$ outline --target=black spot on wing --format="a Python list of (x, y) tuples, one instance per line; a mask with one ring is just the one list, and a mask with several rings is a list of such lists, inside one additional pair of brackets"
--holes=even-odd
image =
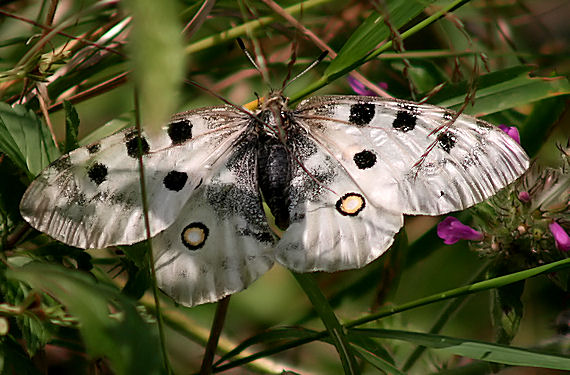
[(108, 170), (106, 166), (103, 164), (99, 163), (95, 163), (88, 171), (88, 175), (91, 181), (95, 183), (96, 185), (100, 185), (102, 183), (106, 180), (108, 174)]
[(128, 155), (133, 158), (139, 158), (139, 140), (140, 138), (140, 143), (142, 154), (146, 154), (150, 151), (150, 147), (145, 137), (139, 137), (136, 131), (132, 131), (134, 132), (127, 133), (125, 137), (127, 152)]
[(456, 136), (450, 132), (448, 131), (438, 136), (437, 143), (438, 141), (438, 146), (444, 150), (445, 152), (450, 153), (451, 149), (455, 146), (456, 142)]
[(178, 120), (174, 121), (169, 124), (167, 132), (171, 140), (173, 145), (181, 144), (192, 138), (192, 129), (193, 125), (189, 120), (183, 119)]
[(183, 189), (188, 179), (187, 173), (175, 171), (171, 171), (163, 178), (163, 185), (169, 190), (178, 192)]
[(444, 120), (449, 121), (453, 120), (455, 113), (454, 113), (450, 111), (445, 111), (442, 116)]
[(350, 108), (349, 122), (353, 124), (358, 126), (362, 126), (366, 125), (370, 123), (374, 117), (375, 113), (375, 108), (374, 104), (370, 103), (356, 103), (358, 104), (353, 104)]
[(483, 120), (477, 119), (476, 118), (476, 123), (478, 127), (489, 130), (489, 129), (493, 129), (493, 125)]
[(356, 165), (359, 169), (365, 169), (370, 168), (375, 165), (377, 161), (377, 157), (375, 153), (373, 151), (367, 150), (362, 150), (354, 155), (353, 159)]
[(407, 110), (399, 110), (394, 120), (392, 125), (394, 129), (404, 132), (412, 131), (415, 127), (417, 119), (417, 116), (413, 113)]
[(100, 151), (101, 147), (100, 143), (95, 143), (88, 146), (87, 145), (87, 149), (89, 153), (90, 154), (94, 154)]

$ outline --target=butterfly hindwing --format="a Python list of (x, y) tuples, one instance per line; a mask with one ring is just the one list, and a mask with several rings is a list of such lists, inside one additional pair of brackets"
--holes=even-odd
[(291, 186), (290, 225), (276, 247), (276, 259), (287, 267), (299, 272), (304, 272), (321, 270), (329, 272), (362, 267), (378, 257), (389, 248), (395, 235), (403, 224), (403, 215), (399, 212), (392, 212), (374, 204), (338, 163), (328, 152), (302, 132), (290, 134), (289, 147), (295, 157)]
[(227, 154), (227, 150), (243, 129), (243, 115), (230, 107), (213, 107), (177, 114), (165, 129), (164, 133), (152, 139), (142, 136), (140, 151), (138, 134), (132, 129), (128, 129), (88, 146), (77, 149), (59, 159), (46, 168), (27, 190), (20, 204), (21, 214), (32, 226), (69, 245), (84, 248), (94, 248), (120, 244), (129, 244), (144, 240), (145, 234), (140, 186), (138, 153), (142, 150), (144, 165), (151, 231), (153, 235), (168, 227), (176, 218), (196, 187), (203, 181)]
[(460, 115), (453, 123), (454, 113), (443, 108), (430, 105), (371, 97), (343, 96), (326, 96), (307, 99), (298, 106), (295, 112), (297, 118), (320, 145), (336, 158), (350, 176), (373, 202), (389, 209), (407, 214), (439, 214), (464, 209), (487, 198), (519, 177), (528, 168), (528, 157), (516, 142), (499, 129), (485, 122), (466, 115)]
[(159, 287), (165, 292), (179, 302), (189, 306), (214, 301), (245, 288), (270, 268), (274, 260), (273, 252), (274, 238), (268, 226), (257, 187), (255, 163), (256, 153), (255, 142), (242, 141), (235, 148), (225, 165), (217, 170), (217, 174), (200, 186), (183, 208), (175, 222), (153, 239), (157, 280)]

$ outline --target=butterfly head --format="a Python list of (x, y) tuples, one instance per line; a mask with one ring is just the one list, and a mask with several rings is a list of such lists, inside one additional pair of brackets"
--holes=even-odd
[(273, 91), (269, 94), (259, 110), (256, 114), (263, 124), (262, 130), (268, 135), (280, 139), (284, 144), (286, 141), (286, 132), (290, 122), (291, 114), (288, 108), (288, 98), (284, 96), (280, 90), (278, 91)]

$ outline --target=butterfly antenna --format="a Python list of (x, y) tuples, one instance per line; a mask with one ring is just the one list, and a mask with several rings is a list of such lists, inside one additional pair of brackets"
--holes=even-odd
[(319, 57), (305, 69), (290, 80), (283, 88), (283, 90), (287, 87), (293, 82), (306, 73), (321, 62), (327, 57), (328, 53), (328, 51), (323, 51)]
[(262, 70), (256, 62), (252, 54), (246, 47), (242, 39), (240, 38), (236, 38), (237, 42), (240, 48), (254, 67), (260, 74), (265, 82), (267, 82), (267, 80)]

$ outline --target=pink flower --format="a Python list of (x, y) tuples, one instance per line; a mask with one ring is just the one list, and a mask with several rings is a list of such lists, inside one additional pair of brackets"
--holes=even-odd
[(570, 250), (570, 237), (560, 225), (556, 222), (552, 222), (549, 226), (549, 228), (554, 238), (556, 246), (558, 250), (566, 252), (566, 251)]
[(520, 144), (520, 136), (519, 132), (517, 128), (513, 126), (514, 127), (505, 126), (507, 125), (500, 124), (499, 127), (504, 132), (513, 139), (519, 144)]
[(484, 236), (481, 232), (477, 231), (470, 227), (460, 222), (456, 217), (448, 216), (442, 221), (438, 224), (437, 229), (437, 234), (440, 238), (444, 240), (444, 243), (450, 245), (455, 243), (463, 239), (468, 240), (479, 241), (483, 240)]
[(522, 191), (518, 194), (518, 198), (521, 202), (526, 203), (528, 203), (529, 202), (531, 198), (530, 199), (530, 194), (526, 191)]
[[(362, 83), (356, 79), (351, 76), (350, 75), (347, 79), (349, 84), (355, 93), (365, 96), (377, 96), (377, 94), (373, 91), (369, 89)], [(379, 82), (378, 86), (383, 89), (386, 90), (388, 87), (387, 83), (383, 82)]]

